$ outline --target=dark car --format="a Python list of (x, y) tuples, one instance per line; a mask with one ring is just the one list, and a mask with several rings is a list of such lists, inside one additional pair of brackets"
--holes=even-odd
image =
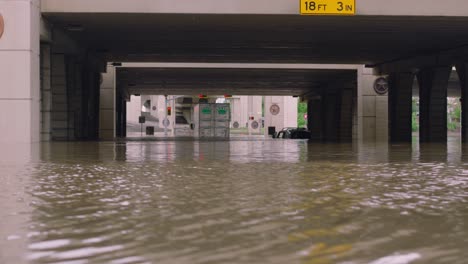
[(296, 128), (286, 127), (288, 128), (283, 128), (282, 130), (278, 132), (273, 135), (273, 138), (295, 139), (310, 139), (311, 137), (311, 133), (305, 128)]

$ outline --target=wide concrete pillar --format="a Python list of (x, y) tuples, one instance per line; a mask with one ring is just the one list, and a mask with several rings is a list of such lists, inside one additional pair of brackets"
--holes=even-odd
[(87, 139), (95, 140), (99, 139), (99, 125), (100, 103), (100, 82), (101, 76), (99, 71), (92, 65), (88, 62), (83, 69), (83, 98), (87, 98), (83, 102), (83, 106), (82, 113), (84, 117), (85, 122), (83, 126)]
[(379, 94), (375, 91), (374, 86), (376, 80), (383, 76), (373, 74), (373, 69), (363, 67), (358, 69), (357, 76), (358, 81), (357, 94), (357, 127), (355, 128), (357, 133), (357, 141), (363, 143), (388, 142), (388, 94)]
[(447, 88), (449, 79), (452, 69), (451, 65), (450, 67), (441, 67), (425, 69), (421, 70), (417, 75), (420, 89), (420, 142), (447, 142)]
[(393, 73), (389, 75), (389, 115), (390, 123), (389, 121), (390, 133), (390, 142), (394, 143), (407, 142), (412, 142), (412, 91), (415, 75), (410, 72), (405, 73)]
[(339, 108), (340, 114), (339, 119), (340, 117), (339, 124), (339, 138), (340, 142), (351, 142), (353, 135), (353, 103), (354, 105), (353, 90), (351, 89), (343, 89), (340, 94), (340, 104)]
[[(102, 81), (100, 87), (100, 119), (99, 134), (99, 138), (103, 140), (113, 140), (115, 136), (115, 86), (115, 67), (111, 66), (107, 66), (107, 72), (102, 74)], [(122, 105), (123, 107), (126, 103)]]
[(322, 95), (308, 100), (308, 129), (311, 133), (311, 139), (314, 141), (342, 142), (348, 142), (352, 141), (353, 133), (353, 116), (354, 94), (352, 89), (332, 89), (335, 91), (322, 94)]
[(308, 100), (307, 117), (307, 123), (308, 129), (311, 133), (311, 140), (316, 141), (321, 141), (322, 139), (322, 106), (321, 97), (315, 97), (317, 98), (310, 99)]
[(462, 142), (464, 143), (468, 142), (468, 87), (468, 62), (464, 62), (466, 63), (461, 63), (457, 65), (456, 69), (460, 80), (461, 88), (461, 96), (462, 118), (461, 123), (462, 128), (462, 132), (461, 136), (462, 138)]
[(0, 13), (4, 21), (4, 31), (0, 39), (0, 142), (38, 142), (40, 139), (40, 75), (39, 64), (40, 44), (40, 2), (36, 0), (0, 0)]
[(72, 106), (74, 125), (73, 124), (75, 138), (78, 140), (87, 139), (87, 135), (84, 126), (86, 122), (85, 118), (83, 114), (83, 109), (87, 98), (84, 97), (83, 88), (83, 62), (76, 57), (71, 61), (71, 67), (69, 67), (69, 74), (73, 81), (71, 88), (71, 95), (70, 99)]
[(322, 122), (322, 129), (323, 140), (329, 142), (338, 142), (339, 136), (340, 109), (339, 93), (327, 93), (322, 96), (322, 118), (321, 116)]

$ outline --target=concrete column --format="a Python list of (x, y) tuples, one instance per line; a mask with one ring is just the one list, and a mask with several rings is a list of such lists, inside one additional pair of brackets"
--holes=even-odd
[(417, 75), (420, 88), (420, 142), (447, 142), (447, 91), (448, 81), (453, 67), (437, 67), (439, 68), (422, 69)]
[(460, 80), (461, 88), (461, 97), (462, 117), (462, 121), (461, 119), (462, 127), (462, 142), (464, 143), (468, 142), (468, 87), (468, 63), (459, 63), (456, 68)]
[(39, 45), (40, 39), (40, 2), (36, 0), (0, 0), (0, 13), (3, 17), (5, 26), (4, 32), (0, 40), (0, 142), (38, 142), (40, 138), (40, 72), (39, 59), (40, 49)]
[(87, 137), (86, 132), (84, 128), (85, 121), (83, 114), (83, 108), (85, 99), (83, 91), (83, 62), (75, 58), (73, 69), (71, 73), (74, 77), (73, 78), (74, 82), (73, 89), (71, 92), (72, 96), (71, 100), (72, 102), (72, 106), (74, 113), (74, 125), (75, 129), (74, 133), (76, 139), (86, 139)]
[(322, 98), (319, 97), (308, 100), (307, 116), (308, 118), (307, 123), (308, 129), (311, 133), (311, 140), (315, 141), (319, 141), (322, 140), (323, 135), (322, 134), (322, 104), (321, 99)]
[(123, 128), (122, 129), (123, 119), (123, 100), (119, 93), (117, 95), (115, 100), (116, 115), (115, 120), (116, 118), (115, 125), (115, 133), (118, 138), (124, 137)]
[(386, 94), (382, 95), (377, 94), (374, 89), (374, 83), (378, 78), (383, 76), (374, 75), (372, 69), (366, 68), (362, 68), (358, 69), (357, 77), (358, 81), (357, 96), (357, 138), (359, 142), (388, 142), (388, 97)]
[(95, 140), (99, 139), (99, 127), (100, 99), (99, 101), (100, 93), (100, 74), (93, 66), (88, 63), (83, 69), (83, 109), (82, 113), (84, 117), (83, 119), (85, 122), (83, 126), (86, 133), (86, 138), (88, 139)]
[(353, 141), (358, 141), (359, 136), (358, 135), (359, 128), (358, 117), (358, 106), (357, 93), (357, 89), (354, 89), (353, 92), (353, 100), (352, 119), (352, 123), (353, 121), (352, 128), (352, 137)]
[(65, 54), (52, 54), (51, 59), (51, 83), (52, 99), (51, 118), (52, 136), (52, 140), (69, 140), (69, 129), (68, 112), (69, 114), (68, 104), (66, 64)]
[(41, 88), (41, 141), (50, 141), (52, 138), (52, 125), (51, 121), (52, 103), (51, 77), (51, 50), (50, 45), (42, 44), (41, 47), (40, 66)]
[(122, 137), (127, 137), (127, 125), (126, 127), (127, 121), (127, 101), (124, 99), (122, 103), (122, 121), (121, 125), (122, 129)]
[[(107, 66), (107, 72), (102, 74), (102, 81), (100, 87), (100, 115), (99, 138), (102, 140), (113, 140), (115, 136), (115, 68), (111, 66)], [(125, 102), (122, 106), (126, 106)]]
[(339, 119), (340, 117), (339, 126), (339, 140), (342, 142), (352, 142), (353, 130), (353, 90), (349, 89), (345, 89), (341, 91), (340, 98), (340, 104), (339, 108), (340, 114)]
[(323, 94), (322, 107), (323, 111), (322, 112), (322, 128), (323, 140), (330, 142), (338, 142), (339, 128), (339, 118), (340, 114), (338, 93)]
[[(116, 137), (121, 138), (126, 137), (127, 135), (126, 126), (127, 122), (127, 102), (123, 96), (117, 93), (117, 95), (115, 99), (115, 133)], [(143, 130), (146, 127), (144, 126)], [(145, 131), (142, 132), (145, 133)]]
[(72, 56), (67, 56), (66, 59), (66, 92), (68, 108), (67, 116), (68, 140), (77, 140), (77, 135), (76, 131), (78, 130), (77, 123), (78, 119), (75, 113), (79, 113), (81, 109), (79, 103), (80, 100), (78, 91), (79, 92), (81, 87), (78, 86), (78, 81), (76, 77), (76, 58)]
[(334, 142), (348, 142), (352, 141), (353, 131), (353, 107), (354, 101), (352, 89), (344, 89), (340, 91), (338, 89), (331, 93), (326, 93), (319, 97), (308, 100), (308, 128), (312, 135), (312, 140), (320, 140)]
[(412, 91), (415, 75), (412, 73), (394, 73), (389, 76), (389, 110), (390, 141), (394, 143), (403, 142), (412, 142)]

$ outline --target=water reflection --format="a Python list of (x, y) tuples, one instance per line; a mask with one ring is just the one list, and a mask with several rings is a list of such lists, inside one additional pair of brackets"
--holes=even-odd
[(467, 221), (468, 181), (467, 151), (457, 141), (443, 145), (391, 145), (321, 144), (286, 140), (272, 141), (233, 140), (229, 141), (185, 141), (52, 143), (42, 145), (40, 159), (12, 157), (17, 163), (0, 163), (3, 179), (0, 195), (2, 223), (0, 242), (1, 263), (251, 263), (463, 263), (467, 257), (468, 235)]

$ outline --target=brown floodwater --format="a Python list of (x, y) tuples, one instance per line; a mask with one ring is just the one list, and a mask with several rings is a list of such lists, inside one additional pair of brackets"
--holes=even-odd
[(251, 140), (237, 139), (229, 141), (152, 141), (43, 143), (39, 145), (4, 145), (0, 151), (0, 263), (111, 263), (115, 264), (134, 263), (365, 263), (377, 264), (434, 263), (468, 263), (468, 150), (456, 139), (450, 139), (448, 144), (409, 145), (365, 144), (319, 144), (290, 140)]

